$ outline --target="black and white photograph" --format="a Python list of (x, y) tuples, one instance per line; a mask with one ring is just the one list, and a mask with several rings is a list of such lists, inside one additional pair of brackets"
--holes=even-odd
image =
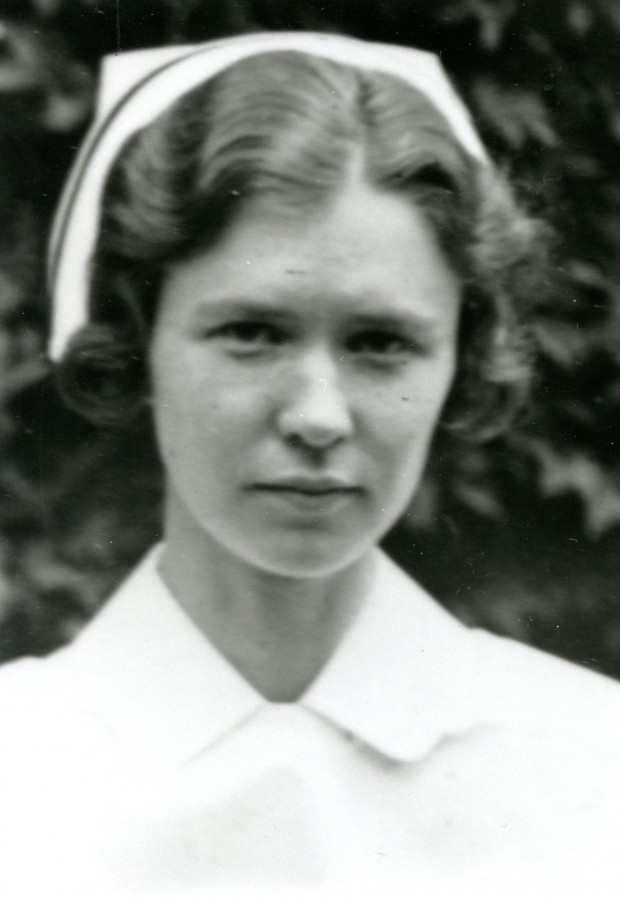
[(615, 0), (296, 0), (0, 0), (0, 896), (5, 900), (194, 900), (198, 898), (616, 898), (620, 888), (620, 6)]

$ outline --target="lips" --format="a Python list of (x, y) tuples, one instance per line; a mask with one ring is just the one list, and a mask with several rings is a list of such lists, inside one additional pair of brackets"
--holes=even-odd
[(261, 482), (254, 485), (255, 490), (280, 509), (306, 514), (332, 515), (347, 508), (362, 492), (361, 488), (337, 477), (313, 477), (292, 475), (280, 478), (274, 481)]
[(315, 477), (292, 475), (279, 478), (273, 481), (260, 482), (254, 485), (256, 489), (277, 492), (288, 492), (311, 496), (319, 496), (334, 494), (361, 493), (361, 488), (341, 478), (330, 476)]

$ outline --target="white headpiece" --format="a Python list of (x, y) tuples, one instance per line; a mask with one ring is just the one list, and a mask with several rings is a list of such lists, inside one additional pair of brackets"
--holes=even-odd
[(125, 53), (104, 58), (96, 116), (65, 187), (53, 226), (48, 261), (48, 287), (53, 306), (49, 347), (49, 356), (56, 360), (61, 357), (70, 338), (88, 320), (89, 265), (97, 237), (101, 201), (106, 177), (120, 149), (131, 135), (151, 122), (182, 95), (241, 59), (266, 52), (281, 50), (302, 51), (340, 63), (394, 75), (424, 93), (442, 114), (465, 149), (478, 160), (488, 163), (488, 158), (464, 105), (452, 87), (437, 57), (432, 53), (394, 45), (371, 43), (343, 36), (304, 32), (267, 32), (233, 37), (197, 45), (188, 45)]

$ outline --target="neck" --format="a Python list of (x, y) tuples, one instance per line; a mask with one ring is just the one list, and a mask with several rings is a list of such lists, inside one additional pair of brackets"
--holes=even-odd
[(166, 515), (166, 546), (160, 565), (161, 574), (176, 599), (217, 650), (264, 696), (272, 702), (293, 702), (301, 696), (327, 661), (355, 616), (366, 593), (374, 555), (370, 553), (337, 572), (318, 577), (295, 578), (264, 571), (234, 556), (188, 518), (178, 504), (169, 504)]

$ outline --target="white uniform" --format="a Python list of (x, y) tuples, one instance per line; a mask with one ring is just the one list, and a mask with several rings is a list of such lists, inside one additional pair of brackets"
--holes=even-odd
[(620, 685), (520, 644), (465, 627), (455, 620), (379, 551), (376, 575), (360, 613), (322, 673), (297, 704), (268, 703), (209, 644), (172, 597), (157, 573), (155, 548), (72, 645), (45, 659), (7, 664), (0, 673), (0, 897), (5, 898), (217, 897), (235, 891), (242, 896), (403, 896), (455, 896), (455, 890), (504, 897), (527, 889), (530, 896), (616, 896), (620, 888)]

